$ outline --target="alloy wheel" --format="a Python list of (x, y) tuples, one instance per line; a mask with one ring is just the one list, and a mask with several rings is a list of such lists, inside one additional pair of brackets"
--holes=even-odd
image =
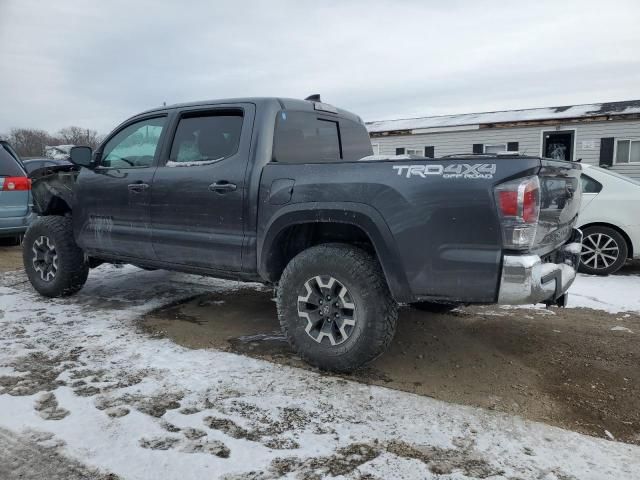
[(55, 246), (47, 236), (39, 236), (34, 242), (32, 248), (33, 254), (32, 263), (35, 271), (38, 272), (42, 280), (48, 282), (54, 279), (58, 269), (58, 257)]
[(602, 233), (592, 233), (583, 239), (581, 258), (582, 263), (588, 267), (595, 270), (608, 268), (617, 261), (620, 253), (618, 244), (613, 238), (606, 234)]
[(299, 318), (306, 322), (305, 332), (317, 343), (322, 343), (325, 338), (332, 346), (341, 344), (347, 340), (353, 331), (357, 321), (356, 312), (356, 306), (348, 290), (340, 281), (330, 276), (315, 276), (306, 281), (299, 292), (297, 309)]

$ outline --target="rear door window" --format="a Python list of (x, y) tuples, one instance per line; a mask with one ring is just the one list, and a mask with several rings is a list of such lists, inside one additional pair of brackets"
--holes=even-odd
[(234, 155), (238, 150), (242, 128), (243, 114), (242, 110), (225, 110), (225, 111), (191, 114), (180, 119), (173, 141), (169, 158), (168, 166), (186, 166), (192, 164), (212, 163)]
[(11, 153), (6, 149), (4, 145), (0, 144), (0, 176), (10, 177), (11, 176), (24, 176), (25, 173), (21, 166)]

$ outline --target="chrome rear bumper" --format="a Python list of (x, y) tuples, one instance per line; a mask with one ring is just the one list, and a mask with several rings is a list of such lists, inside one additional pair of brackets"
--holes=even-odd
[(511, 305), (544, 303), (553, 304), (567, 291), (574, 281), (579, 263), (582, 239), (582, 232), (575, 228), (571, 238), (556, 254), (556, 263), (543, 263), (541, 258), (536, 255), (505, 255), (504, 258), (498, 299), (498, 303)]

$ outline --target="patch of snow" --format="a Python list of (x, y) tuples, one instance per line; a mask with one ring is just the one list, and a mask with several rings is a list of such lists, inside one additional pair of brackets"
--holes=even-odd
[(640, 312), (640, 275), (610, 275), (605, 277), (579, 274), (569, 290), (568, 308), (589, 308), (603, 310), (611, 313), (628, 312), (626, 311)]
[(66, 144), (65, 145), (49, 146), (45, 146), (45, 156), (52, 159), (57, 160), (68, 160), (70, 156), (70, 150), (76, 145)]
[[(605, 311), (610, 313), (631, 312), (640, 312), (640, 275), (619, 275), (599, 276), (578, 274), (574, 282), (567, 292), (569, 293), (567, 308), (586, 308)], [(532, 309), (541, 314), (545, 312), (549, 314), (554, 314), (553, 310), (549, 310), (542, 304), (535, 305), (501, 305), (500, 309)]]
[[(151, 338), (137, 328), (137, 318), (154, 308), (204, 292), (235, 290), (239, 283), (159, 271), (149, 272), (130, 267), (116, 269), (106, 265), (92, 271), (87, 285), (78, 295), (65, 299), (40, 298), (25, 282), (0, 288), (0, 361), (4, 374), (30, 380), (19, 388), (0, 394), (0, 426), (16, 433), (35, 430), (54, 434), (62, 453), (89, 466), (96, 467), (128, 479), (177, 478), (184, 480), (206, 478), (282, 478), (275, 466), (285, 459), (290, 467), (287, 479), (313, 475), (329, 477), (328, 464), (353, 462), (340, 478), (360, 478), (365, 472), (384, 478), (436, 478), (435, 467), (450, 478), (546, 478), (551, 471), (557, 478), (640, 478), (640, 447), (586, 436), (500, 413), (451, 404), (412, 394), (353, 382), (338, 377), (292, 368), (217, 350), (190, 350), (165, 339)], [(34, 407), (44, 391), (53, 393), (47, 400), (70, 413), (60, 419), (44, 419)], [(26, 360), (36, 355), (38, 367), (32, 374)], [(46, 377), (48, 362), (62, 373)]]
[(621, 331), (630, 333), (634, 333), (632, 330), (626, 327), (620, 326), (615, 326), (610, 329), (612, 331)]

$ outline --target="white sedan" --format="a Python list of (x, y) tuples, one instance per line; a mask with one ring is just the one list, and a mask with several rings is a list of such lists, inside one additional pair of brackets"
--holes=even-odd
[(640, 258), (640, 182), (629, 177), (618, 174), (612, 171), (589, 165), (582, 165), (582, 201), (578, 224), (584, 235), (580, 270), (585, 273), (604, 275), (615, 272), (623, 266), (627, 259)]

